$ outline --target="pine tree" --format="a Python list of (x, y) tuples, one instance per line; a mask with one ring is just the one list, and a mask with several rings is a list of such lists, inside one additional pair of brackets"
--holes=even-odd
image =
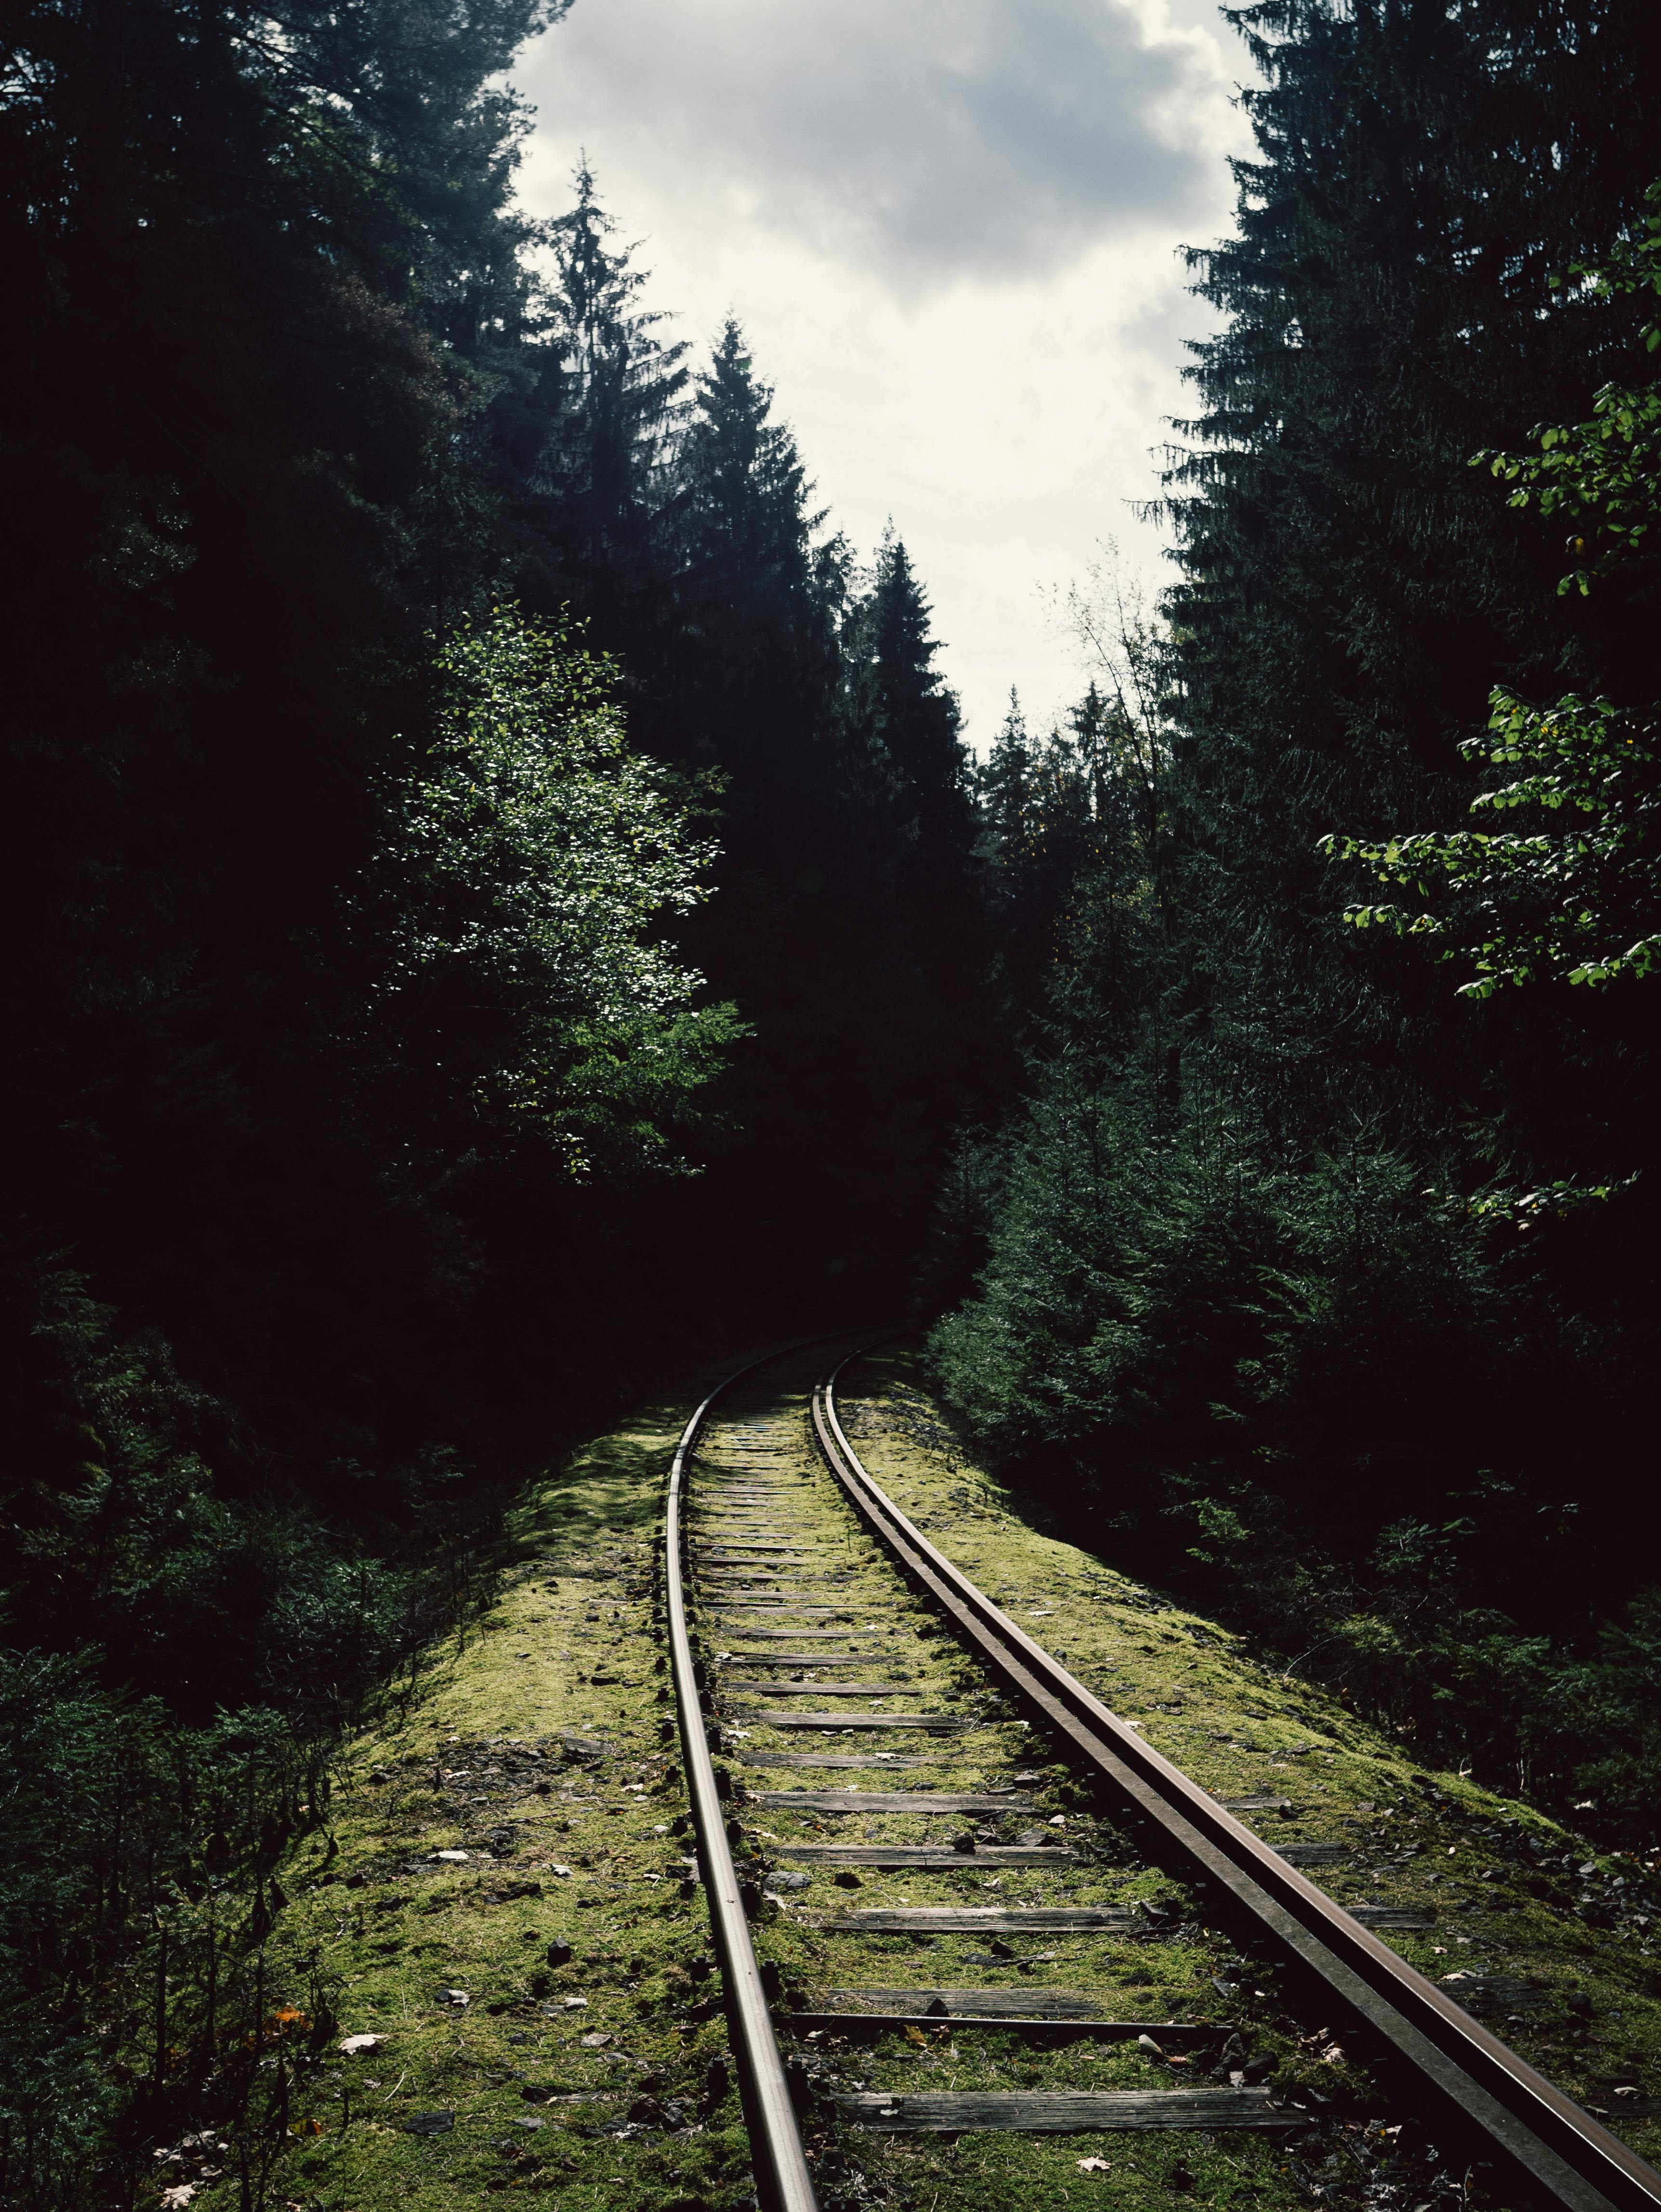
[(806, 472), (788, 428), (772, 420), (773, 390), (757, 378), (744, 333), (730, 317), (697, 388), (691, 424), (679, 458), (685, 595), (731, 598), (736, 591), (761, 588), (787, 599), (804, 600), (812, 589), (812, 538), (824, 520), (824, 512), (808, 513)]
[(658, 334), (667, 316), (639, 305), (648, 275), (633, 265), (630, 249), (615, 251), (609, 243), (617, 225), (599, 204), (593, 174), (585, 160), (576, 171), (577, 204), (549, 228), (557, 270), (555, 299), (573, 381), (572, 405), (581, 428), (572, 466), (588, 557), (593, 560), (653, 509), (663, 483), (689, 374), (684, 366), (685, 342), (665, 342)]
[(974, 787), (984, 828), (987, 848), (996, 857), (1018, 852), (1025, 835), (1031, 782), (1032, 751), (1018, 688), (1011, 686), (1008, 708), (984, 763), (974, 773)]
[(972, 878), (972, 854), (976, 831), (970, 768), (957, 700), (934, 665), (940, 644), (932, 635), (931, 610), (904, 544), (890, 525), (879, 548), (868, 590), (853, 609), (844, 631), (851, 726), (890, 785), (893, 817), (904, 843), (897, 884), (903, 908), (931, 975), (950, 998), (972, 993), (981, 942)]
[(544, 228), (555, 271), (538, 302), (538, 316), (492, 406), (492, 434), (497, 471), (516, 518), (520, 544), (516, 586), (527, 604), (551, 616), (570, 603), (594, 618), (597, 641), (611, 649), (650, 655), (670, 561), (666, 538), (675, 499), (674, 459), (685, 417), (689, 344), (662, 334), (667, 314), (642, 304), (648, 274), (635, 264), (632, 248), (615, 243), (617, 224), (599, 201), (595, 179), (585, 158), (575, 171), (575, 205)]
[(729, 873), (759, 869), (794, 899), (805, 874), (847, 884), (852, 843), (836, 714), (839, 666), (835, 623), (844, 562), (840, 541), (820, 539), (824, 514), (810, 505), (811, 487), (789, 427), (774, 419), (772, 389), (758, 378), (741, 329), (730, 319), (696, 384), (675, 459), (673, 510), (666, 534), (665, 631), (652, 683), (657, 697), (651, 742), (673, 759), (719, 769), (727, 781), (723, 815)]
[(974, 775), (975, 793), (983, 827), (979, 846), (1002, 1018), (1016, 1038), (1025, 1037), (1044, 1001), (1046, 978), (1058, 948), (1058, 931), (1079, 871), (1089, 856), (1089, 796), (1072, 744), (1058, 731), (1037, 746), (1029, 736), (1018, 695), (1012, 687), (1009, 708), (985, 762)]

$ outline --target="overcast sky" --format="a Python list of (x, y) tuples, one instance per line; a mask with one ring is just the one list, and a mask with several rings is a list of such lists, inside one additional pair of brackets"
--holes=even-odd
[(1159, 538), (1126, 505), (1153, 494), (1165, 416), (1183, 411), (1183, 340), (1204, 330), (1207, 311), (1186, 293), (1177, 248), (1225, 232), (1233, 197), (1225, 157), (1247, 143), (1233, 94), (1248, 64), (1211, 0), (578, 0), (569, 17), (532, 48), (519, 80), (538, 113), (522, 196), (538, 215), (563, 210), (578, 151), (586, 149), (603, 200), (654, 275), (650, 297), (703, 354), (729, 311), (745, 325), (757, 370), (772, 385), (831, 520), (866, 554), (891, 514), (932, 596), (945, 671), (963, 700), (972, 743), (987, 744), (1014, 683), (1033, 721), (1043, 722), (1080, 687), (1076, 653), (1047, 613), (1043, 591), (1081, 574), (1098, 539), (1116, 538), (1127, 568), (1159, 584)]

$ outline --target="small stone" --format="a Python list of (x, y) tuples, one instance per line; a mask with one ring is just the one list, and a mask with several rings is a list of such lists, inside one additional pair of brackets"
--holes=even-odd
[(413, 2115), (401, 2124), (403, 2131), (423, 2136), (433, 2136), (450, 2130), (454, 2127), (455, 2115), (453, 2111), (439, 2111)]
[(455, 1863), (466, 1863), (471, 1856), (467, 1851), (461, 1850), (442, 1850), (433, 1855), (438, 1862)]
[(595, 2031), (583, 2036), (580, 2040), (581, 2047), (598, 2050), (605, 2048), (613, 2042), (614, 2039), (609, 2033)]

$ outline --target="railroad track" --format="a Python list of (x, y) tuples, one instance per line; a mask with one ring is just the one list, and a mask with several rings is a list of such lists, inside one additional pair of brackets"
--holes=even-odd
[[(1278, 1961), (1288, 2014), (1323, 2019), (1396, 2122), (1409, 2116), (1483, 2165), (1490, 2202), (1608, 2212), (1661, 2209), (1661, 2177), (1157, 1752), (1010, 1620), (900, 1511), (861, 1465), (838, 1418), (835, 1383), (853, 1358), (845, 1343), (834, 1352), (800, 1346), (741, 1370), (704, 1401), (685, 1428), (670, 1475), (665, 1568), (673, 1678), (695, 1831), (761, 2197), (767, 2212), (812, 2212), (818, 2202), (800, 2112), (884, 2138), (1179, 2136), (1205, 2142), (1274, 2143), (1321, 2130), (1320, 2102), (1277, 2094), (1228, 2008), (1229, 1971), (1273, 1978), (1252, 1960)], [(812, 1974), (761, 1969), (751, 1922), (778, 1913), (799, 1929)], [(1226, 1969), (1181, 2019), (1149, 2009), (1145, 1992), (1192, 1980), (1195, 1954), (1208, 1948)], [(956, 2064), (946, 2090), (874, 2085), (854, 2065), (891, 2076), (945, 2042)], [(1044, 1814), (1037, 1801), (1059, 1760), (1086, 1812)]]

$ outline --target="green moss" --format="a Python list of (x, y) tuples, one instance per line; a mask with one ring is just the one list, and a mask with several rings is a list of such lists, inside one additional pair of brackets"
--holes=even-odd
[[(654, 1609), (664, 1474), (683, 1414), (678, 1405), (656, 1410), (593, 1445), (526, 1497), (511, 1521), (502, 1593), (488, 1616), (432, 1658), (417, 1698), (347, 1748), (334, 1791), (333, 1856), (321, 1837), (292, 1852), (279, 1874), (291, 1900), (266, 1946), (266, 1991), (272, 2008), (321, 1987), (334, 2018), (294, 2083), (288, 2194), (358, 2211), (453, 2208), (510, 2192), (552, 2191), (569, 2204), (718, 2204), (749, 2195), (748, 2159), (712, 1977), (702, 1900), (683, 1883), (684, 1842), (668, 1831), (685, 1811)], [(196, 2199), (210, 2209), (235, 2198), (230, 2176)], [(367, 2054), (343, 2054), (342, 2040), (367, 2033), (382, 2039)], [(443, 2132), (411, 2134), (409, 2121), (449, 2112)]]
[[(684, 1884), (684, 1810), (654, 1577), (666, 1472), (683, 1410), (653, 1408), (529, 1490), (508, 1528), (501, 1595), (488, 1615), (430, 1657), (407, 1703), (347, 1748), (336, 1783), (333, 1833), (293, 1848), (279, 1871), (289, 1903), (265, 1947), (266, 2010), (303, 2015), (271, 2035), (293, 2069), (288, 2160), (270, 2202), (321, 2200), (333, 2212), (448, 2212), (507, 2193), (551, 2193), (570, 2206), (737, 2207), (752, 2188), (701, 1893)], [(1511, 1976), (1536, 1993), (1498, 2031), (1652, 2156), (1649, 2115), (1661, 2021), (1646, 1929), (1597, 1930), (1541, 1896), (1526, 1843), (1591, 1857), (1550, 1822), (1457, 1776), (1427, 1775), (1396, 1746), (1307, 1683), (1264, 1671), (1236, 1637), (1023, 1522), (1006, 1494), (963, 1462), (901, 1360), (858, 1370), (846, 1421), (872, 1473), (975, 1578), (1196, 1780), (1223, 1796), (1282, 1796), (1293, 1809), (1241, 1814), (1273, 1842), (1342, 1843), (1351, 1860), (1313, 1874), (1334, 1895), (1434, 1909), (1434, 1930), (1390, 1941), (1427, 1972)], [(940, 1740), (895, 1735), (894, 1782), (972, 1788), (1025, 1775), (1040, 1814), (1094, 1841), (1098, 1861), (1068, 1875), (1069, 1902), (1157, 1900), (1185, 1908), (1170, 1936), (1045, 1937), (1034, 1983), (1091, 1990), (1123, 2018), (1232, 2022), (1277, 2081), (1333, 2094), (1347, 2119), (1295, 2148), (1251, 2136), (885, 2138), (846, 2128), (831, 2101), (840, 2087), (1141, 2087), (1150, 2063), (1133, 2044), (1034, 2045), (993, 2031), (785, 2045), (818, 2088), (807, 2130), (827, 2205), (1021, 2206), (1305, 2204), (1317, 2160), (1334, 2202), (1354, 2196), (1394, 2153), (1365, 2070), (1327, 2037), (1291, 2022), (1272, 1968), (1245, 1960), (1183, 1887), (1116, 1849), (1110, 1808), (1013, 1715), (921, 1599), (902, 1592), (827, 1480), (801, 1493), (812, 1528), (851, 1575), (837, 1601), (923, 1657), (929, 1695), (981, 1717), (973, 1730)], [(864, 1937), (810, 1923), (853, 1903), (828, 1875), (757, 1915), (756, 1946), (789, 2000), (877, 1982), (1023, 1984), (1023, 1967), (974, 1961), (984, 1938)], [(792, 1841), (861, 1838), (847, 1820), (741, 1803), (745, 1790), (884, 1785), (880, 1771), (768, 1765), (757, 1753), (873, 1756), (882, 1737), (814, 1738), (730, 1716), (721, 1764), (736, 1801), (740, 1868), (759, 1882)], [(868, 1901), (987, 1902), (978, 1874), (918, 1870), (861, 1880)], [(794, 1469), (812, 1466), (803, 1404), (794, 1398), (765, 1404), (765, 1445)], [(884, 1814), (883, 1840), (940, 1840), (941, 1820)], [(733, 1615), (718, 1607), (699, 1623), (706, 1660), (722, 1649)], [(1042, 1903), (1056, 1879), (1039, 1868), (999, 1893)], [(196, 2197), (207, 2212), (236, 2201), (234, 2169)], [(407, 2122), (446, 2112), (453, 2124), (422, 2136)], [(368, 2054), (339, 2051), (350, 2034), (383, 2039)]]

